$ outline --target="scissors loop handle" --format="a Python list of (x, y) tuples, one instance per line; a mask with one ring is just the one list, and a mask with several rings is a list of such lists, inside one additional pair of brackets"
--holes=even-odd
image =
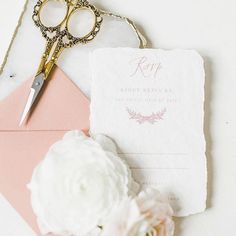
[[(67, 5), (67, 10), (66, 15), (62, 22), (58, 25), (54, 27), (48, 27), (43, 24), (40, 18), (40, 13), (44, 5), (48, 0), (39, 0), (35, 6), (32, 18), (36, 26), (40, 28), (43, 37), (49, 42), (55, 43), (58, 40), (60, 47), (67, 48), (73, 47), (75, 45), (80, 43), (85, 44), (93, 40), (96, 36), (100, 30), (101, 26), (103, 20), (101, 12), (94, 6), (90, 4), (87, 0), (77, 0), (75, 4), (73, 0), (64, 0)], [(94, 25), (91, 31), (86, 35), (82, 37), (76, 37), (71, 34), (68, 27), (69, 20), (74, 13), (78, 11), (84, 9), (89, 10), (93, 13), (94, 17)], [(65, 22), (65, 28), (63, 29), (61, 28)]]
[(85, 44), (93, 40), (96, 36), (100, 30), (103, 19), (99, 10), (97, 10), (94, 6), (89, 4), (84, 5), (78, 4), (80, 5), (76, 5), (72, 11), (70, 13), (68, 19), (76, 12), (83, 9), (90, 10), (94, 15), (94, 25), (91, 31), (86, 35), (82, 37), (76, 37), (71, 34), (68, 28), (68, 20), (65, 28), (61, 33), (62, 46), (65, 48), (68, 48), (80, 43), (83, 44)]
[[(53, 26), (48, 27), (43, 24), (40, 18), (40, 13), (44, 5), (48, 0), (38, 0), (38, 1), (34, 7), (32, 18), (36, 26), (39, 27), (42, 33), (42, 36), (48, 41), (55, 42), (60, 34), (61, 28), (61, 23), (58, 25), (53, 27)], [(65, 1), (67, 4), (67, 12), (66, 14), (67, 16), (69, 9), (68, 1), (66, 0)], [(66, 17), (66, 15), (65, 17), (63, 20), (64, 23)]]

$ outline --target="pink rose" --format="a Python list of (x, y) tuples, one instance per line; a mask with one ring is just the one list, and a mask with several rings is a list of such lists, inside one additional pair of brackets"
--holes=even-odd
[(174, 233), (174, 223), (172, 219), (173, 211), (167, 200), (156, 190), (152, 189), (148, 189), (140, 193), (136, 198), (130, 199), (130, 198), (122, 202), (122, 203), (113, 213), (109, 221), (105, 224), (104, 229), (101, 234), (101, 236), (147, 236), (172, 236)]

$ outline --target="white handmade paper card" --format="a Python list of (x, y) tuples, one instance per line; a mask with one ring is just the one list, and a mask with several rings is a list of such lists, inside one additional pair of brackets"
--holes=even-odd
[(98, 49), (91, 56), (91, 67), (93, 71), (91, 106), (91, 132), (104, 134), (112, 138), (118, 145), (120, 155), (128, 162), (132, 169), (134, 178), (144, 187), (152, 186), (157, 188), (168, 196), (175, 211), (175, 216), (184, 216), (204, 211), (206, 200), (206, 174), (205, 141), (203, 129), (204, 119), (204, 83), (205, 77), (203, 60), (197, 52), (190, 50), (173, 50), (169, 51), (152, 49), (142, 49), (119, 48), (115, 49)]

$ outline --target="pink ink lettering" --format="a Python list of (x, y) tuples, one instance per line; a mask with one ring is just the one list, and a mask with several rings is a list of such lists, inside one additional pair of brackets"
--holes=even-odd
[(162, 68), (162, 66), (160, 62), (154, 63), (149, 61), (147, 57), (144, 56), (140, 58), (137, 58), (131, 61), (131, 65), (134, 65), (135, 67), (134, 71), (131, 73), (130, 77), (134, 77), (136, 75), (140, 74), (145, 78), (157, 78), (158, 73)]

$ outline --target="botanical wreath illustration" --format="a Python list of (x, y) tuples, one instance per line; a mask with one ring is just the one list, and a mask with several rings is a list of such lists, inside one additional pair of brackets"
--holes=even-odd
[(139, 112), (136, 112), (130, 109), (131, 108), (126, 108), (127, 111), (129, 115), (131, 120), (135, 120), (136, 122), (140, 124), (144, 124), (146, 122), (151, 124), (155, 124), (157, 122), (161, 120), (163, 120), (163, 118), (167, 111), (167, 109), (165, 108), (158, 112), (154, 113), (154, 112), (150, 115), (148, 116), (143, 114)]

